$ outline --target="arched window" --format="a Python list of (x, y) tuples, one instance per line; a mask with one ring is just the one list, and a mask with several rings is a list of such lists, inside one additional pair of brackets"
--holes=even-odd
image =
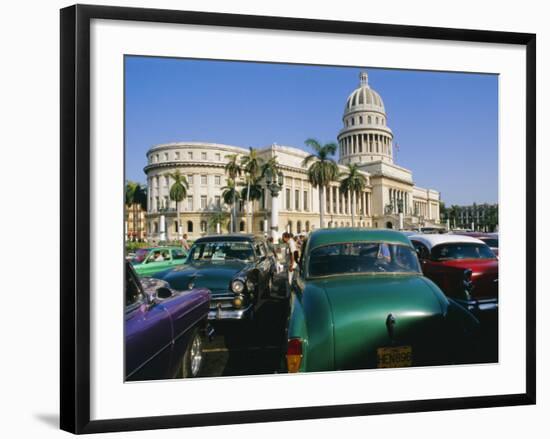
[(200, 225), (201, 233), (206, 233), (207, 231), (207, 222), (203, 220), (204, 221), (201, 221)]
[(393, 228), (393, 226), (392, 222), (388, 221), (386, 224), (386, 228), (391, 229)]
[(380, 118), (376, 117), (376, 122), (377, 126), (379, 123), (379, 119)]
[(363, 117), (361, 116), (359, 116), (359, 124), (363, 124)]
[(368, 124), (371, 124), (372, 122), (372, 117), (370, 116), (368, 116), (367, 120)]
[(287, 230), (289, 233), (293, 233), (293, 225), (292, 221), (289, 220), (287, 224)]
[(297, 232), (299, 235), (302, 231), (302, 225), (301, 221), (297, 221)]
[(305, 231), (308, 232), (310, 231), (310, 222), (308, 221), (306, 221), (305, 226)]
[(241, 221), (239, 225), (239, 230), (240, 232), (244, 232), (245, 230), (245, 221)]
[(192, 233), (193, 233), (193, 222), (191, 221), (187, 221), (187, 232)]

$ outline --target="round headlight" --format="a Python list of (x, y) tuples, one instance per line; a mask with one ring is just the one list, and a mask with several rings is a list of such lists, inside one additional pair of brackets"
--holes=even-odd
[(231, 284), (231, 288), (233, 292), (238, 293), (236, 294), (243, 292), (244, 288), (244, 283), (240, 280), (234, 280)]

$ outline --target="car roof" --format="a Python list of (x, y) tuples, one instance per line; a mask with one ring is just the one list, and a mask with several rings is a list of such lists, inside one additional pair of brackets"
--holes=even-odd
[(346, 228), (329, 228), (327, 229), (319, 229), (310, 233), (308, 240), (308, 247), (310, 250), (325, 245), (354, 242), (382, 242), (412, 246), (406, 235), (398, 231), (385, 229)]
[(251, 234), (225, 234), (223, 235), (210, 235), (199, 238), (194, 243), (208, 242), (223, 241), (252, 241), (258, 238)]
[(474, 243), (486, 245), (479, 239), (464, 235), (446, 234), (436, 234), (422, 235), (420, 234), (418, 235), (409, 236), (409, 239), (419, 242), (425, 245), (430, 249), (437, 245), (449, 243)]

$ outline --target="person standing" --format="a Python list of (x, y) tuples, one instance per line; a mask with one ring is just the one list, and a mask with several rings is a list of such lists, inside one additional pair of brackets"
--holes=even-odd
[(290, 293), (290, 287), (292, 284), (295, 271), (296, 271), (298, 258), (298, 251), (296, 243), (292, 236), (289, 232), (284, 232), (282, 236), (283, 241), (287, 247), (286, 251), (287, 255), (288, 284), (287, 285), (287, 297)]
[(181, 243), (183, 250), (187, 251), (185, 252), (189, 251), (190, 247), (187, 241), (188, 235), (185, 233), (182, 238), (181, 241)]

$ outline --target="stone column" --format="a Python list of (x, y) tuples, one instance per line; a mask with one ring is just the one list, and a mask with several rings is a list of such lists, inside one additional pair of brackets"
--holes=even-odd
[(160, 215), (159, 228), (159, 240), (162, 241), (166, 241), (166, 222), (165, 215)]
[(279, 193), (271, 192), (271, 236), (276, 244), (279, 238), (278, 230), (279, 208)]

